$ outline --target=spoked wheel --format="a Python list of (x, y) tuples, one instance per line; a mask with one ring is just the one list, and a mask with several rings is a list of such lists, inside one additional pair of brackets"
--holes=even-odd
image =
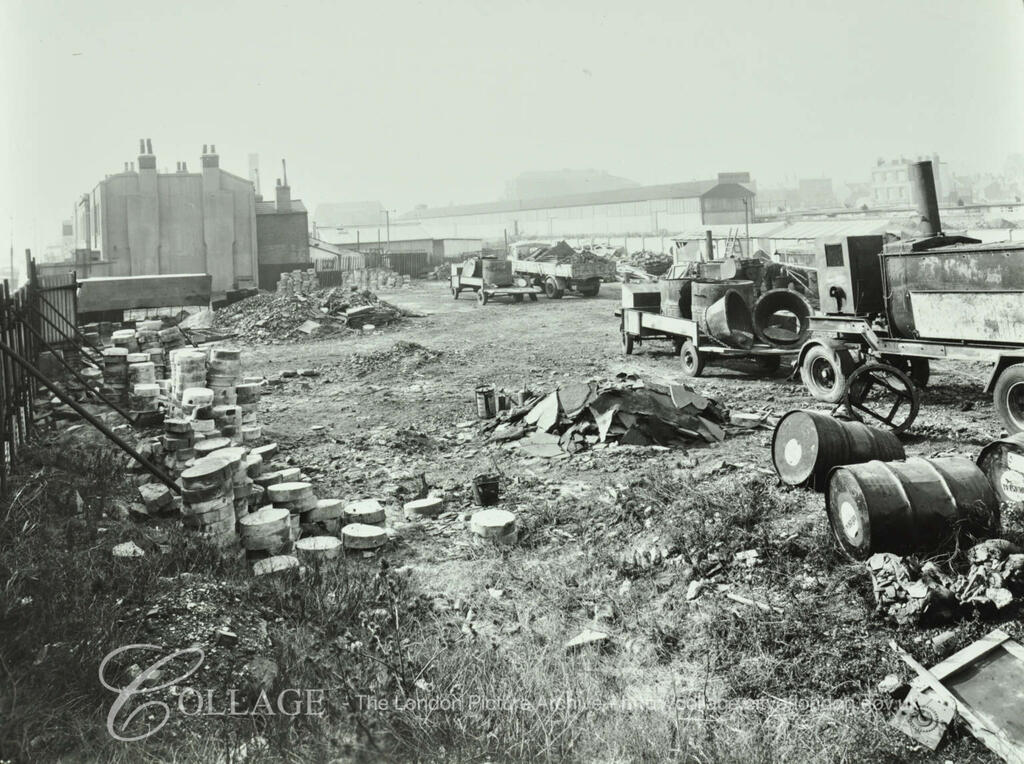
[(686, 340), (681, 347), (680, 354), (682, 369), (684, 375), (692, 377), (699, 377), (702, 373), (704, 366), (704, 359), (691, 340)]
[(894, 367), (883, 364), (867, 364), (855, 370), (849, 377), (845, 399), (846, 414), (850, 417), (867, 422), (884, 424), (897, 433), (904, 432), (915, 421), (919, 408), (919, 392), (907, 374)]
[(634, 349), (634, 337), (628, 333), (624, 331), (621, 334), (623, 349), (625, 354), (629, 355), (633, 353)]

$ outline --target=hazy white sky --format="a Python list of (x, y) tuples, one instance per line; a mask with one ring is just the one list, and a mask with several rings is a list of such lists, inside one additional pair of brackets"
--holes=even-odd
[(152, 137), (160, 169), (184, 159), (196, 170), (202, 143), (216, 143), (224, 168), (245, 176), (250, 151), (261, 156), (265, 195), (286, 156), (293, 193), (308, 203), (376, 199), (403, 212), (417, 203), (442, 204), (493, 200), (501, 194), (505, 180), (526, 169), (599, 168), (649, 184), (709, 177), (720, 171), (749, 170), (763, 186), (802, 176), (866, 179), (876, 157), (937, 152), (945, 159), (980, 170), (999, 168), (1008, 153), (1024, 151), (1024, 7), (1021, 0), (659, 0), (639, 4), (608, 0), (388, 2), (199, 2), (1, 0), (4, 162), (0, 231), (7, 249), (9, 216), (15, 216), (17, 250), (54, 241), (77, 196), (136, 156), (139, 137)]

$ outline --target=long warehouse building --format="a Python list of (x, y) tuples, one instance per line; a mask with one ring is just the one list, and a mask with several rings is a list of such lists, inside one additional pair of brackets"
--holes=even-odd
[(422, 207), (399, 217), (402, 222), (416, 221), (428, 226), (435, 238), (477, 238), (487, 240), (528, 237), (549, 238), (670, 232), (702, 225), (725, 224), (742, 225), (753, 218), (755, 192), (748, 173), (720, 173), (717, 179), (630, 188), (537, 199), (528, 199), (432, 208)]

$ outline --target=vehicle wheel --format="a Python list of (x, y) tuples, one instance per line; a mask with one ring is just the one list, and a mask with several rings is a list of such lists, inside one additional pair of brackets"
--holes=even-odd
[(623, 330), (621, 335), (623, 348), (625, 354), (629, 355), (633, 354), (634, 348), (634, 340), (633, 336)]
[(778, 371), (782, 361), (778, 355), (772, 355), (770, 356), (755, 356), (754, 360), (760, 372), (767, 374), (772, 374)]
[(930, 363), (928, 359), (924, 358), (909, 358), (897, 356), (886, 355), (882, 355), (882, 362), (886, 364), (894, 367), (907, 374), (916, 387), (921, 388), (925, 388), (930, 378)]
[(672, 340), (673, 346), (673, 351), (675, 356), (679, 356), (682, 350), (684, 344), (683, 340), (677, 338)]
[(548, 277), (544, 283), (544, 288), (546, 296), (550, 299), (561, 299), (564, 293), (564, 290), (560, 289), (557, 283), (553, 277)]
[[(806, 354), (801, 366), (801, 378), (804, 385), (813, 397), (826, 402), (837, 403), (842, 400), (846, 391), (848, 374), (853, 362), (843, 363), (849, 357), (847, 351), (837, 351), (823, 345), (815, 344)], [(845, 354), (845, 359), (841, 354)]]
[(530, 293), (529, 296), (530, 301), (535, 302), (538, 300), (537, 294), (535, 293)]
[(995, 385), (993, 393), (994, 404), (998, 415), (1010, 434), (1024, 432), (1024, 363), (1019, 363), (1008, 367), (1001, 373)]
[(513, 302), (517, 303), (521, 303), (524, 302), (524, 295), (522, 294), (514, 294), (512, 295), (513, 299)]
[(459, 290), (453, 287), (451, 290), (453, 298), (457, 300), (459, 297)]
[(480, 305), (486, 305), (488, 301), (488, 296), (486, 292), (481, 288), (476, 294), (477, 300)]
[(701, 375), (704, 367), (704, 359), (691, 340), (686, 340), (682, 345), (680, 355), (684, 375), (692, 377), (697, 377)]
[(580, 287), (579, 291), (582, 296), (588, 298), (596, 297), (599, 293), (601, 284), (600, 279), (593, 279), (587, 281)]
[(866, 417), (873, 420), (872, 425), (884, 424), (896, 433), (906, 432), (916, 418), (920, 403), (919, 393), (909, 376), (899, 369), (885, 364), (869, 363), (859, 367), (848, 377), (845, 404), (847, 416), (863, 421)]

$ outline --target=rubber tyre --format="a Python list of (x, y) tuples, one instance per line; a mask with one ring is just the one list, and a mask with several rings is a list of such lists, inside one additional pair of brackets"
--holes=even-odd
[(692, 377), (700, 377), (704, 368), (704, 359), (695, 346), (692, 340), (686, 340), (682, 345), (680, 353), (682, 372), (685, 376)]
[(561, 299), (565, 291), (559, 288), (556, 281), (551, 276), (544, 281), (544, 289), (546, 296), (550, 299)]
[(457, 289), (453, 287), (451, 290), (453, 298), (453, 299), (458, 300), (459, 298), (460, 291)]
[(817, 344), (810, 348), (804, 357), (800, 370), (803, 383), (808, 392), (816, 399), (831, 403), (838, 403), (843, 399), (846, 392), (849, 369), (845, 368), (839, 355), (834, 349)]
[(488, 296), (482, 288), (476, 292), (476, 296), (478, 303), (482, 306), (487, 304), (488, 300)]
[(599, 293), (601, 284), (600, 279), (593, 279), (584, 283), (578, 290), (583, 297), (588, 298), (596, 297)]
[(996, 412), (1010, 434), (1024, 432), (1024, 362), (1008, 366), (1000, 375), (994, 387), (993, 394), (993, 399)]
[(632, 355), (634, 351), (634, 340), (633, 336), (624, 331), (621, 334), (623, 350), (626, 355)]

